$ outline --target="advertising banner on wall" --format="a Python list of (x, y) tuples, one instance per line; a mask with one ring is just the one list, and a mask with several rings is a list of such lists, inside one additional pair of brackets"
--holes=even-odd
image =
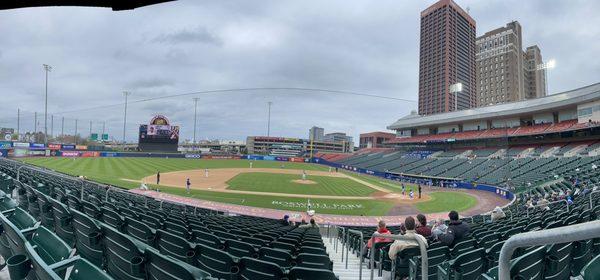
[(185, 158), (192, 159), (200, 159), (202, 157), (201, 154), (185, 154)]
[(119, 155), (119, 153), (113, 152), (101, 152), (100, 155), (102, 157), (118, 157)]
[(77, 146), (73, 145), (67, 145), (63, 144), (62, 146), (62, 150), (75, 150), (75, 147)]
[(85, 145), (76, 145), (75, 149), (78, 150), (87, 150), (88, 147)]
[(30, 147), (30, 143), (24, 142), (14, 142), (13, 145), (14, 147), (23, 148), (28, 148)]
[(61, 148), (61, 144), (48, 144), (48, 148), (51, 150), (60, 150)]
[(45, 149), (45, 144), (41, 143), (30, 143), (29, 148), (34, 149)]
[(8, 141), (0, 141), (0, 149), (10, 149), (12, 146), (12, 142)]
[(81, 153), (81, 157), (97, 157), (101, 154), (98, 152), (94, 152), (86, 151), (88, 152), (83, 152)]
[(0, 157), (8, 157), (8, 150), (6, 149), (0, 149)]
[(62, 151), (61, 154), (64, 157), (79, 157), (80, 153), (76, 151)]

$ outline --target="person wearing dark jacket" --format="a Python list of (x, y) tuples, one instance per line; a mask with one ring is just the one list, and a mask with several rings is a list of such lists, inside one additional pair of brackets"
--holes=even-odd
[(451, 211), (448, 215), (450, 222), (446, 231), (446, 233), (439, 235), (438, 238), (443, 244), (451, 247), (462, 240), (470, 231), (469, 225), (459, 220), (459, 214), (455, 211)]
[(426, 217), (422, 214), (418, 214), (416, 217), (418, 222), (417, 223), (416, 228), (416, 232), (421, 235), (427, 238), (429, 238), (432, 234), (431, 228), (428, 226), (427, 225), (427, 221)]

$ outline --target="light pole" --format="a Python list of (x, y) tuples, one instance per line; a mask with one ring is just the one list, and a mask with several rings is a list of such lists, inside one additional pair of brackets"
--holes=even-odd
[(128, 96), (132, 93), (125, 91), (124, 90), (123, 94), (125, 97), (124, 115), (123, 135), (123, 150), (125, 150), (126, 128), (127, 112), (127, 108)]
[(43, 65), (45, 72), (45, 102), (44, 121), (44, 141), (47, 146), (48, 141), (47, 136), (47, 117), (48, 97), (48, 74), (52, 69), (51, 65), (44, 64)]
[(268, 101), (268, 120), (267, 133), (267, 137), (271, 136), (270, 135), (270, 129), (271, 113), (271, 108), (272, 102), (270, 101)]
[(197, 121), (197, 106), (198, 98), (193, 98), (194, 102), (194, 125), (193, 140), (193, 144), (197, 143), (196, 142), (196, 133), (197, 127), (196, 129)]
[(536, 65), (536, 70), (541, 71), (543, 70), (544, 72), (544, 83), (546, 94), (546, 95), (550, 95), (548, 93), (548, 79), (547, 75), (548, 71), (546, 70), (555, 68), (556, 64), (556, 63), (555, 59), (550, 59), (549, 61)]
[(462, 83), (459, 82), (451, 85), (450, 86), (450, 93), (454, 93), (455, 96), (454, 101), (454, 111), (458, 111), (458, 95), (462, 90)]

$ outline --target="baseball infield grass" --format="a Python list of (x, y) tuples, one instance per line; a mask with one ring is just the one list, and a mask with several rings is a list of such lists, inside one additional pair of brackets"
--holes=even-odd
[[(282, 196), (270, 196), (217, 192), (193, 189), (188, 196), (183, 188), (149, 185), (152, 189), (158, 189), (163, 192), (183, 196), (219, 202), (266, 208), (296, 211), (306, 211), (307, 198), (286, 197), (284, 193), (316, 194), (344, 196), (367, 196), (376, 190), (349, 179), (310, 175), (308, 179), (315, 181), (317, 185), (304, 185), (296, 186), (288, 180), (299, 179), (297, 175), (275, 174), (241, 173), (229, 181), (233, 189), (243, 189), (255, 191), (281, 192)], [(50, 158), (26, 158), (21, 160), (28, 163), (48, 168), (63, 173), (75, 176), (84, 175), (90, 180), (130, 189), (140, 187), (138, 182), (123, 180), (125, 179), (138, 181), (147, 176), (153, 175), (159, 170), (163, 173), (182, 170), (230, 168), (249, 168), (249, 160), (216, 160), (145, 158)], [(312, 206), (318, 213), (330, 214), (378, 216), (385, 215), (395, 206), (392, 202), (383, 200), (310, 199)], [(433, 199), (429, 201), (416, 203), (415, 208), (424, 213), (442, 212), (454, 209), (458, 211), (468, 209), (476, 204), (476, 199), (468, 194), (444, 192), (430, 194)], [(287, 169), (328, 171), (328, 167), (315, 164), (267, 161), (253, 161), (253, 168), (279, 168), (283, 163)], [(345, 172), (349, 175), (395, 192), (400, 192), (400, 186), (394, 182), (376, 177)], [(406, 184), (407, 188), (414, 188), (414, 185)], [(246, 174), (252, 174), (251, 178), (245, 177)], [(279, 185), (283, 180), (287, 183)]]
[(292, 182), (301, 178), (295, 174), (277, 174), (257, 172), (251, 173), (242, 173), (235, 176), (226, 183), (230, 186), (226, 189), (260, 192), (268, 192), (290, 194), (303, 194), (364, 197), (372, 194), (375, 190), (356, 181), (346, 178), (330, 177), (324, 176), (310, 175), (306, 178), (316, 184), (305, 184)]

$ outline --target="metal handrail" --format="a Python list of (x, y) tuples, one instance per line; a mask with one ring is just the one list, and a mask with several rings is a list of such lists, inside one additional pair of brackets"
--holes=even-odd
[(589, 193), (590, 206), (590, 210), (593, 209), (593, 200), (592, 198), (594, 193), (600, 193), (600, 190), (595, 190), (597, 191), (593, 191)]
[[(371, 241), (373, 245), (372, 248), (374, 248), (375, 243), (374, 242), (374, 238), (379, 237), (396, 240), (407, 240), (416, 241), (420, 249), (421, 255), (421, 268), (422, 280), (428, 280), (428, 263), (427, 248), (427, 244), (425, 243), (415, 235), (414, 237), (410, 237), (405, 235), (400, 235), (382, 234), (375, 232), (371, 237)], [(371, 268), (370, 276), (370, 280), (374, 280), (374, 258), (375, 250), (371, 249), (370, 258), (370, 270)]]
[[(363, 279), (362, 278), (362, 271), (364, 243), (364, 235), (362, 231), (361, 231), (350, 229), (347, 230), (346, 240), (348, 240), (350, 233), (356, 234), (360, 236), (360, 247), (359, 266), (359, 280)], [(346, 262), (345, 267), (347, 270), (348, 266), (348, 259), (349, 251), (350, 249), (348, 247), (348, 251), (346, 255)]]
[(557, 243), (563, 243), (596, 238), (600, 237), (600, 220), (545, 230), (521, 233), (511, 236), (504, 244), (501, 248), (498, 265), (499, 280), (506, 280), (510, 279), (510, 259), (517, 248), (522, 247), (545, 245)]

